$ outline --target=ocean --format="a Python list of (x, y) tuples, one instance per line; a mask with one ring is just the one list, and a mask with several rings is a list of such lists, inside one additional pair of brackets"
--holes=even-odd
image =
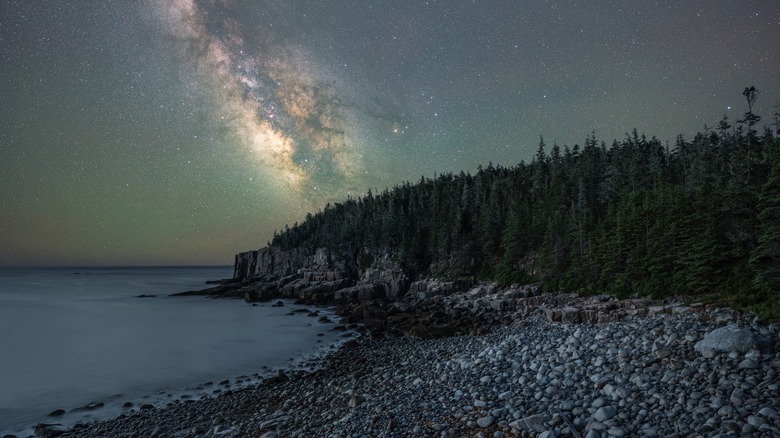
[[(286, 302), (284, 307), (272, 307), (270, 303), (254, 306), (240, 300), (166, 296), (172, 293), (206, 288), (205, 281), (231, 277), (232, 267), (155, 267), (151, 268), (0, 268), (0, 435), (15, 434), (22, 436), (37, 422), (55, 422), (67, 425), (115, 416), (126, 410), (123, 405), (130, 401), (136, 410), (141, 403), (162, 404), (181, 396), (196, 398), (212, 393), (224, 379), (229, 379), (233, 387), (254, 383), (281, 368), (299, 365), (333, 347), (343, 333), (331, 331), (333, 325), (291, 310), (302, 307)], [(103, 403), (102, 407), (92, 410), (71, 412), (92, 402)], [(57, 409), (66, 410), (65, 416), (52, 418), (47, 415)], [(319, 310), (322, 315), (332, 315), (326, 310)], [(143, 299), (138, 295), (157, 295)]]

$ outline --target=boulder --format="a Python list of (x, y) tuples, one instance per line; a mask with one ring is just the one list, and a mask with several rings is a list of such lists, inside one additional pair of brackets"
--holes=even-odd
[(730, 352), (745, 353), (753, 349), (758, 349), (766, 345), (766, 341), (758, 337), (750, 330), (745, 328), (741, 328), (733, 323), (729, 325), (716, 329), (705, 335), (703, 339), (694, 345), (694, 350), (698, 352), (703, 352), (707, 350), (714, 350), (724, 352)]
[(545, 314), (549, 323), (560, 322), (562, 313), (560, 309), (545, 309)]
[(495, 311), (505, 311), (510, 309), (514, 307), (514, 300), (500, 299), (490, 300), (490, 307)]
[(64, 434), (69, 430), (60, 424), (42, 423), (38, 423), (34, 428), (34, 432), (37, 437), (45, 438), (56, 437)]
[(561, 310), (561, 322), (565, 324), (575, 324), (580, 322), (581, 320), (579, 313), (580, 309), (573, 307), (566, 307)]

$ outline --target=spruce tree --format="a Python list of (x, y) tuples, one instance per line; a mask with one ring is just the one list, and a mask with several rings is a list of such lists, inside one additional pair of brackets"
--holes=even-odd
[(758, 244), (750, 257), (750, 265), (755, 273), (753, 285), (762, 296), (769, 298), (770, 294), (777, 296), (780, 292), (780, 145), (775, 141), (770, 155), (771, 169), (767, 180), (762, 187), (758, 201), (758, 227), (757, 240)]

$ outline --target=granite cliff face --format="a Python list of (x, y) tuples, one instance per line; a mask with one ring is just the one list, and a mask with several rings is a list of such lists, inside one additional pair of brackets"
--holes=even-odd
[(358, 256), (353, 252), (342, 254), (335, 254), (322, 247), (312, 252), (302, 248), (295, 248), (286, 251), (276, 247), (266, 247), (258, 250), (240, 253), (235, 256), (233, 281), (251, 283), (261, 282), (269, 286), (261, 289), (276, 289), (271, 293), (250, 294), (254, 298), (260, 299), (272, 295), (303, 299), (311, 299), (313, 295), (329, 294), (325, 301), (342, 301), (374, 299), (396, 299), (404, 295), (409, 289), (410, 279), (389, 254), (363, 254), (370, 261), (361, 269), (358, 265)]
[(493, 326), (510, 324), (517, 319), (540, 313), (551, 323), (574, 324), (599, 324), (639, 317), (685, 312), (687, 308), (650, 300), (617, 300), (607, 295), (582, 298), (569, 294), (542, 294), (542, 283), (502, 285), (466, 278), (446, 280), (432, 278), (412, 279), (392, 251), (370, 253), (365, 250), (335, 254), (324, 248), (309, 250), (298, 248), (285, 251), (275, 247), (237, 254), (233, 280), (223, 280), (217, 287), (194, 293), (242, 298), (251, 303), (282, 298), (292, 299), (301, 304), (320, 304), (335, 305), (346, 323), (362, 323), (371, 328), (373, 334), (410, 335), (420, 337), (437, 337), (468, 333), (476, 334), (485, 333)]
[(258, 250), (239, 253), (235, 256), (234, 272), (233, 279), (240, 280), (258, 278), (265, 276), (274, 276), (283, 277), (307, 271), (316, 272), (339, 271), (346, 277), (355, 277), (359, 276), (355, 252), (349, 249), (343, 253), (338, 254), (323, 248), (312, 251), (305, 248), (294, 248), (286, 251), (274, 246), (262, 248)]
[(259, 277), (266, 275), (273, 275), (281, 277), (291, 275), (304, 267), (305, 260), (309, 254), (302, 248), (297, 248), (285, 251), (275, 247), (265, 247), (258, 250), (239, 253), (235, 255), (235, 261), (233, 278), (237, 280)]

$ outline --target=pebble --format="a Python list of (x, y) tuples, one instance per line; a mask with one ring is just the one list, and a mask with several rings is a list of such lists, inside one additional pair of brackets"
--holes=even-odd
[(585, 438), (601, 438), (601, 434), (595, 430), (594, 429), (590, 429), (585, 435)]
[(741, 369), (753, 369), (758, 368), (758, 364), (755, 360), (748, 358), (747, 358), (740, 362), (739, 367)]
[(593, 417), (599, 422), (603, 422), (612, 418), (616, 415), (617, 411), (615, 407), (611, 406), (605, 406), (598, 409)]
[(778, 418), (778, 414), (776, 410), (770, 407), (764, 407), (759, 410), (758, 414), (766, 418), (776, 419)]
[[(322, 359), (320, 367), (312, 372), (287, 372), (288, 379), (251, 386), (241, 390), (154, 408), (142, 406), (116, 418), (79, 425), (61, 436), (69, 438), (164, 436), (173, 437), (204, 436), (225, 438), (291, 436), (297, 437), (428, 436), (493, 436), (577, 436), (592, 438), (632, 436), (745, 435), (780, 436), (778, 374), (780, 370), (780, 339), (777, 326), (761, 327), (746, 321), (735, 321), (774, 342), (769, 351), (708, 354), (708, 350), (695, 351), (693, 346), (719, 325), (717, 315), (704, 319), (699, 311), (646, 317), (631, 317), (621, 321), (595, 325), (548, 323), (540, 307), (519, 313), (491, 311), (488, 298), (483, 307), (460, 304), (464, 312), (489, 312), (498, 321), (487, 334), (434, 339), (361, 337), (350, 348), (334, 351)], [(456, 299), (442, 295), (441, 303)]]
[(492, 416), (485, 416), (487, 417), (482, 417), (478, 419), (477, 420), (477, 424), (481, 427), (486, 428), (484, 427), (488, 427), (493, 424), (494, 420)]

